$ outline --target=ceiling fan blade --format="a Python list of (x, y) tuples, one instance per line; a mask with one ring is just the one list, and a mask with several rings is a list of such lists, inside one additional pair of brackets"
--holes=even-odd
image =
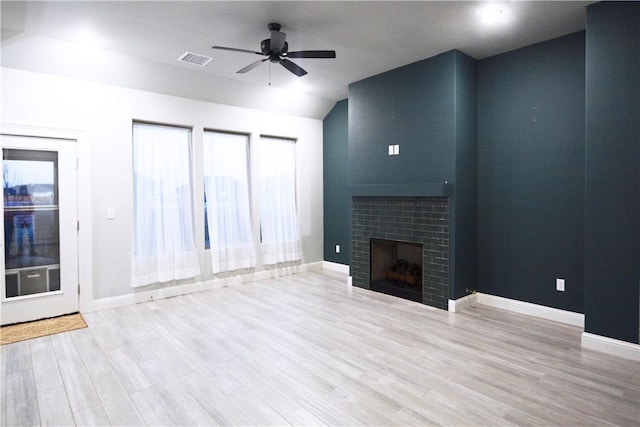
[(219, 46), (212, 46), (212, 49), (224, 50), (229, 51), (247, 53), (262, 55), (264, 55), (260, 52), (243, 49), (227, 47)]
[(307, 71), (306, 71), (302, 68), (296, 64), (292, 62), (287, 59), (281, 59), (279, 62), (281, 65), (294, 74), (299, 77), (301, 77), (307, 74)]
[(311, 50), (307, 51), (299, 51), (289, 52), (285, 55), (289, 58), (336, 58), (336, 53), (332, 50)]
[(281, 53), (285, 45), (286, 33), (283, 33), (279, 31), (273, 30), (275, 31), (271, 31), (271, 35), (270, 48), (276, 53)]
[(239, 73), (246, 73), (249, 71), (250, 71), (258, 66), (264, 62), (268, 60), (268, 58), (263, 59), (259, 60), (258, 60), (241, 69), (236, 72)]

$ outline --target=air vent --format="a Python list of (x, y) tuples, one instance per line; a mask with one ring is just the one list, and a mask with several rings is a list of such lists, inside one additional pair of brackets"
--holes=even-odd
[(179, 59), (181, 61), (201, 66), (203, 67), (210, 62), (213, 58), (202, 55), (189, 52), (184, 53)]

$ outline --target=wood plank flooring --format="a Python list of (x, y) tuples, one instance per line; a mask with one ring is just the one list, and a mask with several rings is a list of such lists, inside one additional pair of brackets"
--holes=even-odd
[(300, 274), (86, 314), (89, 328), (1, 346), (1, 425), (375, 425), (545, 425), (640, 425), (640, 364), (580, 348), (581, 329), (478, 305), (460, 313), (450, 313), (393, 297), (347, 286), (345, 275), (325, 271)]

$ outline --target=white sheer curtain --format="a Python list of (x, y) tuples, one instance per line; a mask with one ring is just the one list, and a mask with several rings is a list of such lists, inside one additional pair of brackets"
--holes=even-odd
[(296, 142), (291, 140), (266, 137), (261, 137), (259, 154), (260, 192), (260, 211), (262, 246), (265, 265), (274, 264), (284, 262), (301, 260), (301, 249), (299, 224), (296, 206), (295, 171), (296, 171), (295, 152)]
[(192, 204), (190, 160), (190, 144), (191, 134), (190, 129), (134, 123), (133, 128), (134, 209), (134, 225), (132, 287), (137, 287), (155, 283), (188, 278), (199, 275), (200, 271), (194, 236)]
[(207, 131), (204, 134), (204, 185), (207, 203), (207, 219), (212, 267), (213, 273), (255, 267), (255, 249), (251, 228), (248, 175), (248, 136)]

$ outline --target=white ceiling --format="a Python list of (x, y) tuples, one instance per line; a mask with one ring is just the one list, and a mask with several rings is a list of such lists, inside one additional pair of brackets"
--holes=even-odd
[[(1, 5), (2, 48), (1, 59), (3, 66), (53, 74), (232, 105), (322, 119), (337, 101), (347, 97), (349, 83), (454, 49), (479, 59), (584, 29), (587, 1), (436, 2), (428, 1), (287, 1), (283, 2), (259, 1), (160, 1), (11, 2), (2, 0)], [(310, 73), (300, 79), (277, 64), (266, 63), (246, 74), (236, 74), (237, 70), (260, 58), (255, 55), (210, 49), (214, 44), (258, 51), (260, 41), (269, 37), (268, 22), (281, 23), (291, 50), (334, 49), (337, 59), (299, 59), (293, 60)], [(186, 51), (209, 56), (214, 59), (204, 68), (176, 61)], [(482, 9), (488, 5), (500, 7), (503, 22), (492, 26), (481, 21)], [(82, 41), (81, 34), (91, 34), (91, 48)], [(295, 93), (290, 87), (299, 84)]]

